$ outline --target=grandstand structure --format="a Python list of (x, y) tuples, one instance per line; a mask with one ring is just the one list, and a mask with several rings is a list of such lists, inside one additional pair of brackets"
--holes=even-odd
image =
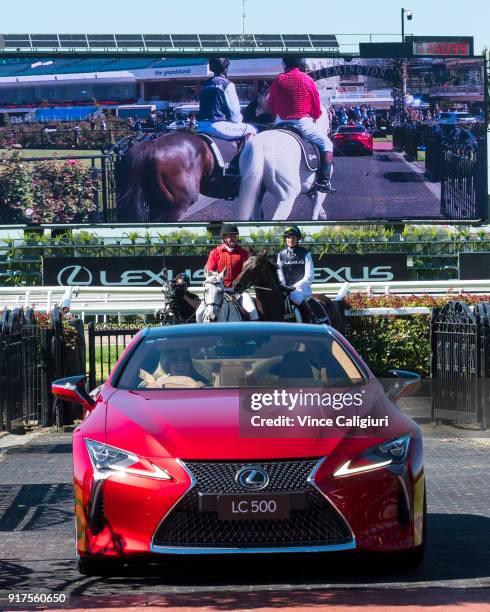
[[(258, 71), (240, 65), (237, 86), (241, 99), (247, 99), (263, 78), (269, 78), (280, 72), (280, 63), (265, 57), (271, 51), (280, 55), (286, 52), (331, 55), (339, 55), (339, 44), (335, 35), (326, 34), (73, 34), (0, 34), (0, 113), (8, 113), (14, 122), (28, 120), (37, 121), (53, 115), (45, 109), (65, 107), (75, 108), (68, 115), (74, 118), (89, 117), (94, 111), (94, 102), (99, 109), (115, 110), (120, 105), (154, 103), (159, 110), (169, 109), (181, 103), (192, 109), (197, 99), (201, 81), (209, 76), (206, 59), (203, 53), (224, 53), (239, 57), (252, 51), (256, 55), (264, 52), (263, 64)], [(58, 111), (58, 118), (63, 119), (67, 112)], [(85, 107), (84, 112), (77, 111), (75, 107)]]
[(339, 52), (339, 44), (335, 35), (329, 34), (0, 34), (0, 50), (5, 52), (34, 51), (75, 51), (98, 52), (105, 51), (182, 52), (202, 52), (240, 50), (266, 51), (285, 50), (332, 52)]
[[(202, 54), (198, 56), (165, 56), (145, 53), (137, 56), (111, 54), (92, 56), (75, 54), (70, 56), (44, 53), (33, 58), (20, 55), (0, 57), (0, 113), (7, 113), (18, 120), (41, 121), (50, 116), (48, 108), (85, 107), (85, 117), (100, 109), (114, 110), (123, 105), (151, 104), (160, 110), (180, 108), (187, 113), (196, 110), (201, 83), (210, 76), (208, 65), (208, 57)], [(262, 83), (272, 78), (282, 71), (281, 54), (256, 58), (232, 57), (229, 74), (233, 79), (241, 102), (246, 103), (251, 100)], [(310, 69), (323, 68), (335, 61), (342, 62), (341, 58), (308, 58)], [(80, 114), (73, 111), (70, 115), (78, 118)], [(58, 118), (62, 120), (65, 113), (60, 112)]]

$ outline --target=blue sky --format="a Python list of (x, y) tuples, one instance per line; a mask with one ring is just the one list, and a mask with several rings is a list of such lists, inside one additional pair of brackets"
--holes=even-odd
[[(418, 35), (473, 35), (475, 39), (475, 51), (480, 52), (484, 46), (490, 46), (490, 0), (473, 0), (442, 2), (435, 0), (307, 0), (246, 0), (247, 31), (255, 33), (394, 33), (400, 33), (400, 10), (403, 5), (414, 12), (414, 19), (406, 24), (406, 32)], [(153, 0), (147, 3), (134, 0), (84, 0), (80, 2), (73, 0), (23, 0), (9, 4), (9, 9), (2, 12), (1, 33), (50, 33), (54, 32), (73, 33), (182, 33), (241, 32), (242, 0), (187, 0), (180, 2), (173, 0)]]

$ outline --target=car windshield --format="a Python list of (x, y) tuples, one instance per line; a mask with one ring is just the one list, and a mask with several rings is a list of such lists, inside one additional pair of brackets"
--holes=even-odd
[(220, 335), (208, 332), (189, 335), (172, 334), (156, 337), (151, 334), (144, 338), (128, 359), (117, 382), (117, 387), (130, 390), (147, 389), (226, 388), (283, 386), (342, 387), (365, 383), (366, 379), (354, 359), (338, 341), (330, 334), (248, 332)]
[(451, 113), (447, 112), (445, 113), (441, 113), (439, 117), (441, 119), (448, 119), (453, 117), (455, 116)]
[(457, 113), (457, 118), (460, 119), (473, 118), (473, 116), (469, 113), (463, 112)]
[(362, 133), (365, 131), (364, 128), (360, 127), (354, 127), (356, 126), (350, 127), (346, 126), (342, 126), (338, 128), (338, 132), (343, 133)]

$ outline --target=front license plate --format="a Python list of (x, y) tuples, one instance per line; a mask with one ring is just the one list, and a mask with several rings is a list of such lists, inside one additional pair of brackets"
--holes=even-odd
[(219, 495), (217, 499), (217, 504), (218, 518), (221, 520), (254, 520), (277, 519), (285, 519), (289, 518), (290, 506), (289, 494), (264, 494), (255, 494)]

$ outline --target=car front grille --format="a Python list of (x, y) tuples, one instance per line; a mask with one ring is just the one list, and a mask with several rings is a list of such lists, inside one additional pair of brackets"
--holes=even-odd
[[(317, 460), (260, 461), (220, 463), (210, 462), (189, 462), (184, 464), (195, 480), (194, 487), (180, 500), (158, 528), (153, 539), (153, 545), (157, 547), (246, 548), (319, 547), (346, 544), (352, 541), (352, 535), (345, 521), (324, 496), (307, 480), (317, 463)], [(260, 466), (266, 470), (269, 476), (269, 485), (260, 492), (305, 492), (305, 507), (300, 510), (291, 509), (289, 519), (261, 520), (219, 520), (216, 512), (203, 512), (199, 510), (199, 493), (214, 494), (247, 492), (235, 481), (236, 474), (242, 467)]]

